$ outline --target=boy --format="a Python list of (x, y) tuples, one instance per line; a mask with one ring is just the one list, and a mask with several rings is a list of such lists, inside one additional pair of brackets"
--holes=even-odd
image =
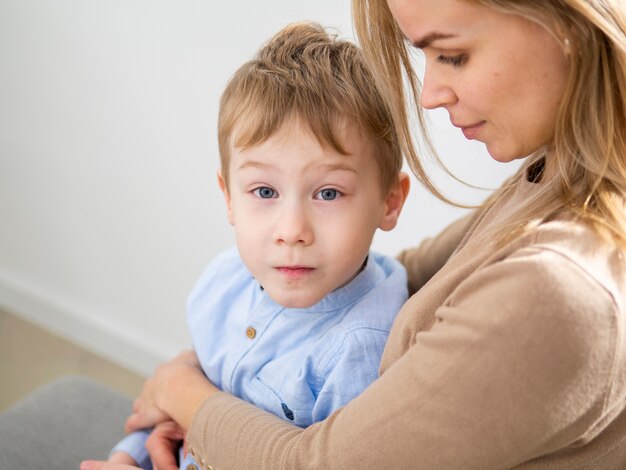
[[(376, 228), (389, 231), (394, 227), (408, 192), (408, 176), (400, 172), (401, 155), (388, 107), (378, 91), (358, 49), (350, 43), (336, 40), (315, 24), (301, 23), (285, 27), (260, 50), (255, 60), (245, 63), (232, 77), (222, 97), (218, 127), (221, 165), (218, 181), (225, 197), (229, 222), (234, 226), (238, 246), (218, 256), (199, 279), (188, 300), (188, 319), (195, 351), (207, 376), (217, 386), (302, 427), (323, 419), (356, 396), (377, 377), (379, 361), (395, 315), (407, 298), (406, 275), (397, 261), (368, 251)], [(114, 448), (110, 461), (151, 466), (143, 444), (148, 433), (133, 433)], [(194, 461), (181, 453), (181, 469)]]

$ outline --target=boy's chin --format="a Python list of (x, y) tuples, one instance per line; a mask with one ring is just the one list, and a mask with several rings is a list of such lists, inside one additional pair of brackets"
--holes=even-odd
[(290, 293), (286, 295), (282, 292), (275, 295), (271, 292), (267, 292), (272, 300), (285, 308), (302, 309), (308, 308), (313, 306), (320, 302), (323, 297), (308, 295), (305, 294), (301, 295), (297, 295), (297, 293)]

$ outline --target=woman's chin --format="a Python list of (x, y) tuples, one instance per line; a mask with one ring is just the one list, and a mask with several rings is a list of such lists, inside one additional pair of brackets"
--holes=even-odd
[(492, 159), (500, 163), (508, 163), (517, 160), (526, 158), (531, 152), (525, 153), (516, 152), (500, 148), (501, 147), (487, 145), (487, 150)]

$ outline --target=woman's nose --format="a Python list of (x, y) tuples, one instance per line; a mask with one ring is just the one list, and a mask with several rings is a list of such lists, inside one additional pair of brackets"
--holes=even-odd
[(421, 105), (427, 109), (433, 109), (447, 106), (453, 104), (457, 101), (457, 96), (452, 86), (445, 79), (441, 74), (431, 71), (428, 68), (425, 70), (420, 98)]

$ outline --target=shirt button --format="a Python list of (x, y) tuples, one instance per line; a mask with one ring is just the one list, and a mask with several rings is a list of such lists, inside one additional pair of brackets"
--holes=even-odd
[(246, 330), (246, 336), (250, 339), (254, 339), (256, 336), (256, 332), (255, 328), (251, 327), (248, 327)]

